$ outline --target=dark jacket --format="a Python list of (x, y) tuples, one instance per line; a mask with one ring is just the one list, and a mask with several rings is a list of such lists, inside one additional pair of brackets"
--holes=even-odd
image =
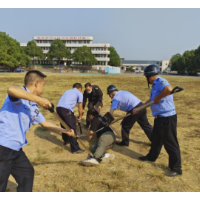
[(84, 90), (83, 97), (83, 109), (84, 109), (88, 98), (89, 102), (93, 102), (95, 105), (97, 102), (101, 102), (102, 104), (103, 94), (100, 88), (98, 88), (100, 87), (96, 85), (92, 85), (92, 92), (88, 94), (85, 89), (85, 92)]

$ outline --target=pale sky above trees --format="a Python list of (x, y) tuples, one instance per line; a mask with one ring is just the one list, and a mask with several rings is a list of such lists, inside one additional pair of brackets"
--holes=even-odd
[(36, 9), (29, 8), (21, 9), (10, 9), (0, 8), (1, 27), (1, 31), (5, 32), (18, 41), (18, 42), (25, 43), (33, 39), (32, 36), (93, 36), (94, 43), (108, 43), (115, 48), (121, 58), (125, 58), (127, 60), (169, 60), (173, 54), (174, 55), (178, 53), (182, 54), (187, 50), (197, 49), (200, 44), (200, 28), (199, 24), (200, 18), (200, 8), (192, 9), (174, 9), (160, 8), (156, 9), (150, 8), (147, 9), (143, 8), (133, 8), (127, 9), (123, 8), (109, 9), (92, 8), (88, 9), (82, 8), (44, 9), (46, 8)]

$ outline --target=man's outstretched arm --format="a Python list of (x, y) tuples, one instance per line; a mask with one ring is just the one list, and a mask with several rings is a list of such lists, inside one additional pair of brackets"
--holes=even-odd
[(13, 86), (12, 86), (7, 89), (7, 91), (8, 95), (14, 98), (16, 98), (28, 100), (32, 101), (38, 104), (42, 107), (48, 109), (46, 108), (51, 108), (51, 104), (47, 99), (39, 97), (39, 96), (32, 94), (23, 89), (19, 87)]

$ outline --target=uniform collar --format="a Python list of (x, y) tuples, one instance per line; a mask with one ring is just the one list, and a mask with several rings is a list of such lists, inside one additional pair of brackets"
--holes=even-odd
[[(29, 100), (29, 104), (33, 106), (33, 105), (37, 105), (37, 103)], [(27, 91), (29, 93), (30, 93), (29, 89), (27, 87), (23, 86), (23, 89)]]
[(159, 75), (154, 81), (152, 84), (153, 85), (160, 79)]
[(30, 92), (27, 87), (23, 86), (23, 87), (26, 91), (30, 93)]

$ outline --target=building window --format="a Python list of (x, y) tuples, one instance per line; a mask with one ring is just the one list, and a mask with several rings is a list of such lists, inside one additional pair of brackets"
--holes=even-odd
[(48, 41), (46, 40), (44, 40), (43, 43), (48, 43)]
[(68, 42), (67, 40), (67, 43), (71, 43), (70, 39)]
[(40, 40), (40, 43), (42, 43), (42, 40)]
[(46, 46), (45, 50), (49, 50), (48, 46), (47, 48)]
[(51, 44), (53, 40), (49, 40), (50, 45)]

